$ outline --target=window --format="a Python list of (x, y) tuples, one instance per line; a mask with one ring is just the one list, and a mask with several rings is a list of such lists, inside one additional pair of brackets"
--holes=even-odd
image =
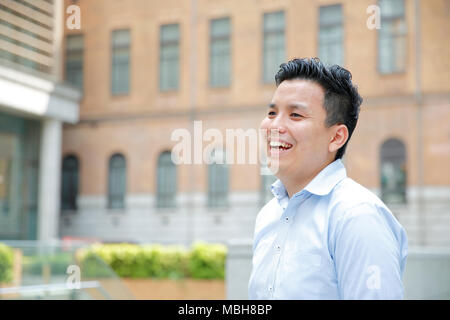
[(108, 208), (113, 209), (123, 209), (124, 207), (126, 188), (126, 161), (125, 157), (121, 154), (114, 154), (109, 161), (109, 170), (108, 193)]
[(77, 157), (73, 155), (68, 156), (64, 157), (62, 165), (62, 176), (61, 199), (61, 210), (77, 210), (77, 201), (79, 181), (79, 162)]
[(281, 63), (285, 62), (285, 19), (284, 12), (275, 12), (273, 13), (268, 13), (264, 14), (263, 31), (263, 82), (268, 83), (273, 83), (275, 74), (276, 74)]
[(343, 38), (342, 15), (342, 5), (331, 5), (329, 6), (323, 6), (319, 8), (319, 58), (325, 63), (331, 65), (336, 64), (342, 66), (344, 62), (343, 53)]
[(162, 91), (178, 89), (179, 81), (179, 24), (170, 24), (161, 26), (160, 31), (160, 90)]
[(271, 185), (277, 180), (276, 176), (272, 175), (261, 175), (261, 205), (263, 206), (274, 197), (273, 196), (271, 189)]
[(65, 71), (65, 80), (82, 91), (83, 88), (83, 35), (68, 35), (66, 39), (66, 48)]
[(112, 65), (111, 84), (111, 88), (112, 94), (116, 95), (123, 94), (128, 94), (130, 86), (130, 32), (127, 28), (123, 30), (116, 30), (112, 32)]
[(166, 152), (161, 153), (158, 159), (157, 176), (157, 200), (156, 204), (158, 208), (172, 208), (176, 206), (177, 177), (175, 164), (171, 161), (171, 153), (168, 151), (164, 151)]
[(223, 18), (211, 20), (210, 27), (210, 87), (226, 87), (230, 85), (230, 71), (231, 67), (230, 60), (230, 18)]
[(406, 171), (406, 149), (404, 143), (397, 139), (389, 139), (383, 143), (380, 154), (381, 174), (381, 197), (384, 202), (389, 203), (406, 203), (406, 180), (407, 176)]
[(208, 207), (224, 207), (228, 206), (228, 193), (229, 177), (228, 168), (225, 162), (225, 153), (220, 150), (214, 150), (211, 154), (210, 164), (208, 166)]
[(381, 27), (378, 33), (378, 68), (380, 72), (384, 74), (404, 71), (406, 58), (406, 27), (404, 1), (402, 0), (381, 0), (379, 1), (381, 20)]

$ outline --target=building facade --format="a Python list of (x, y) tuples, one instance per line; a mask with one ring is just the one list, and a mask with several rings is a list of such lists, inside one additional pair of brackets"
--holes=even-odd
[[(274, 76), (280, 63), (295, 57), (319, 57), (327, 63), (337, 63), (350, 70), (364, 100), (359, 121), (344, 158), (348, 175), (381, 197), (406, 229), (412, 246), (450, 246), (450, 61), (450, 45), (442, 40), (450, 26), (448, 1), (392, 0), (239, 1), (175, 0), (164, 1), (66, 0), (65, 6), (76, 4), (81, 10), (81, 30), (65, 30), (63, 69), (65, 79), (83, 91), (78, 124), (64, 124), (62, 155), (62, 202), (59, 228), (60, 236), (97, 238), (103, 241), (190, 243), (195, 240), (223, 242), (233, 238), (252, 238), (255, 216), (263, 204), (270, 199), (269, 187), (275, 178), (261, 174), (261, 163), (223, 164), (213, 159), (237, 149), (212, 139), (210, 134), (220, 132), (225, 141), (227, 130), (257, 130), (275, 89)], [(176, 138), (181, 128), (191, 134), (192, 158), (196, 148), (207, 150), (205, 158), (212, 159), (211, 163), (173, 164), (170, 151), (180, 142)]]
[(63, 38), (62, 17), (63, 2), (38, 0), (28, 1), (17, 1), (5, 0), (0, 3), (0, 240), (53, 240), (58, 238), (58, 232), (60, 205), (60, 170), (62, 131), (62, 122), (76, 122), (78, 118), (80, 92), (76, 89), (63, 84), (60, 70), (61, 60), (61, 42)]

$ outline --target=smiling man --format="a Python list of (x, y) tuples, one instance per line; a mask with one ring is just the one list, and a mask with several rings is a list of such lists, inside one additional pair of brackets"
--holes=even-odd
[(269, 105), (267, 115), (260, 125), (267, 134), (267, 144), (269, 159), (269, 168), (277, 168), (275, 174), (278, 179), (271, 187), (274, 198), (261, 209), (256, 220), (253, 247), (253, 267), (248, 287), (250, 299), (402, 299), (404, 294), (402, 279), (407, 257), (407, 237), (404, 229), (383, 202), (374, 194), (347, 176), (342, 159), (357, 122), (362, 99), (352, 81), (351, 73), (338, 65), (328, 67), (316, 59), (295, 59), (283, 64), (275, 77), (277, 88)]

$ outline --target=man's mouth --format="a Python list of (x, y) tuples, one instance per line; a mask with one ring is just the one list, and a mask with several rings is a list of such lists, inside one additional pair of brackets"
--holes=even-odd
[(279, 149), (283, 149), (285, 150), (289, 149), (294, 145), (284, 142), (274, 141), (270, 141), (269, 145), (270, 145), (271, 148)]
[(269, 153), (272, 154), (279, 154), (285, 152), (293, 147), (293, 145), (289, 143), (280, 141), (270, 141), (269, 144)]

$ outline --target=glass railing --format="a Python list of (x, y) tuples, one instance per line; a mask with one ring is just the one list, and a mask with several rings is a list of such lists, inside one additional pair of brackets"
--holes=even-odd
[(29, 300), (44, 299), (87, 300), (134, 299), (132, 293), (115, 273), (104, 261), (94, 254), (90, 253), (86, 258), (80, 260), (80, 250), (88, 246), (88, 243), (78, 242), (65, 243), (60, 241), (48, 243), (29, 241), (0, 241), (13, 249), (13, 266), (12, 273), (7, 282), (0, 283), (0, 299), (25, 299)]
[(403, 277), (403, 281), (405, 289), (405, 299), (420, 300), (450, 300), (450, 249), (446, 248), (418, 247), (408, 249), (408, 255), (405, 272)]

